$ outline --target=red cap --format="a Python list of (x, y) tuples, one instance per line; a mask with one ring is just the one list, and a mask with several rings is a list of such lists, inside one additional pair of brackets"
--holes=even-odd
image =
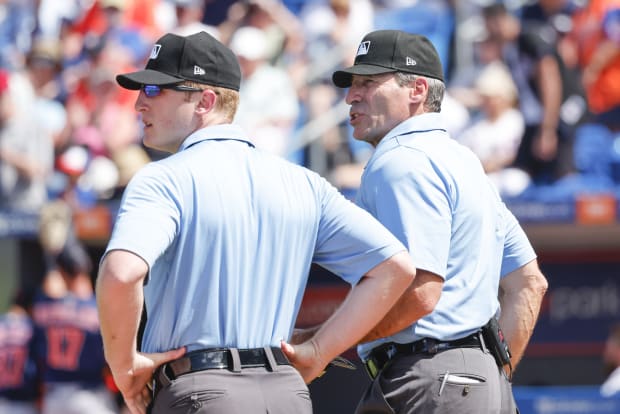
[(0, 94), (3, 94), (8, 88), (9, 75), (7, 71), (0, 69)]

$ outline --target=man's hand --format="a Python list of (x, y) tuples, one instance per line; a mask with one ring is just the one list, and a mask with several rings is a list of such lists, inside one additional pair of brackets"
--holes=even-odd
[(329, 361), (324, 361), (312, 339), (301, 344), (293, 345), (283, 341), (281, 343), (281, 348), (291, 363), (300, 373), (306, 384), (308, 384), (313, 380), (318, 377), (324, 372)]
[(131, 367), (127, 369), (112, 368), (112, 373), (116, 384), (122, 394), (129, 411), (133, 414), (146, 414), (148, 405), (151, 403), (152, 397), (150, 389), (147, 386), (151, 381), (154, 371), (163, 364), (172, 360), (179, 358), (185, 354), (185, 348), (181, 348), (162, 353), (136, 353)]
[(558, 136), (555, 129), (543, 128), (534, 139), (532, 150), (535, 157), (543, 161), (551, 161), (556, 157), (558, 149)]
[(307, 328), (294, 328), (293, 333), (289, 342), (290, 344), (295, 345), (300, 344), (309, 340), (313, 337), (320, 327), (320, 325), (316, 325), (318, 326)]

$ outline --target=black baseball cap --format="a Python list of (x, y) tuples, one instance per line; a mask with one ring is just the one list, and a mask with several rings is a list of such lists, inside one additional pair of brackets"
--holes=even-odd
[(346, 88), (351, 86), (352, 75), (374, 75), (393, 72), (403, 72), (415, 74), (444, 81), (442, 65), (438, 54), (434, 46), (427, 37), (417, 34), (412, 34), (397, 30), (378, 30), (369, 33), (364, 37), (359, 45), (353, 66), (334, 72), (332, 76), (333, 83), (338, 87)]
[(188, 36), (181, 36), (169, 33), (161, 37), (154, 45), (145, 69), (140, 71), (117, 75), (116, 79), (120, 86), (127, 89), (138, 90), (144, 85), (153, 85), (164, 86), (177, 84), (186, 81), (190, 81), (239, 91), (241, 76), (240, 67), (236, 56), (232, 51), (206, 32), (202, 31)]

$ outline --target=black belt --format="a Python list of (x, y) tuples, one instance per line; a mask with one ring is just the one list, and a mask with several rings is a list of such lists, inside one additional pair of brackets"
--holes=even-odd
[[(182, 375), (189, 373), (211, 369), (228, 369), (232, 371), (238, 371), (243, 368), (258, 367), (267, 367), (272, 369), (276, 365), (289, 365), (290, 363), (280, 348), (272, 347), (274, 348), (232, 349), (228, 348), (220, 349), (210, 349), (194, 351), (189, 353), (178, 359), (169, 362), (165, 364), (161, 368), (171, 381)], [(236, 353), (238, 356), (238, 361), (236, 361)], [(273, 357), (272, 361), (269, 360)]]
[(191, 352), (178, 359), (169, 362), (159, 367), (154, 374), (153, 379), (153, 395), (179, 376), (195, 372), (213, 369), (227, 369), (235, 372), (239, 372), (244, 368), (265, 367), (272, 371), (276, 371), (278, 365), (290, 365), (290, 363), (280, 348), (274, 347), (266, 347), (264, 348), (243, 349), (229, 348), (221, 348), (200, 350)]
[(425, 338), (411, 343), (401, 344), (392, 342), (380, 345), (371, 351), (365, 364), (367, 371), (373, 380), (388, 361), (389, 361), (397, 356), (417, 354), (435, 354), (441, 351), (457, 348), (476, 348), (485, 349), (480, 338), (480, 331), (475, 333), (460, 339), (449, 341), (442, 341), (431, 338)]

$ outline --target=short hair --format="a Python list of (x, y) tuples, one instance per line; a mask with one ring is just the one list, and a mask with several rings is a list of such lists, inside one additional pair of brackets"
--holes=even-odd
[[(441, 112), (441, 105), (445, 91), (445, 86), (444, 82), (438, 79), (428, 77), (424, 77), (427, 81), (428, 85), (428, 94), (426, 100), (423, 105), (427, 112)], [(396, 72), (395, 74), (397, 83), (401, 86), (405, 86), (415, 81), (419, 77), (423, 77), (414, 74), (401, 72)]]
[(483, 18), (488, 19), (496, 17), (500, 17), (508, 14), (508, 10), (504, 3), (494, 3), (483, 7), (481, 11)]
[(224, 114), (227, 119), (232, 122), (236, 113), (239, 103), (239, 92), (231, 89), (209, 85), (190, 81), (186, 81), (181, 84), (183, 85), (204, 90), (208, 89), (213, 91), (218, 97), (215, 108)]
[(56, 265), (70, 277), (74, 277), (83, 273), (89, 274), (92, 269), (92, 261), (86, 250), (82, 244), (76, 241), (74, 241), (66, 244), (61, 252), (56, 256), (55, 261)]

